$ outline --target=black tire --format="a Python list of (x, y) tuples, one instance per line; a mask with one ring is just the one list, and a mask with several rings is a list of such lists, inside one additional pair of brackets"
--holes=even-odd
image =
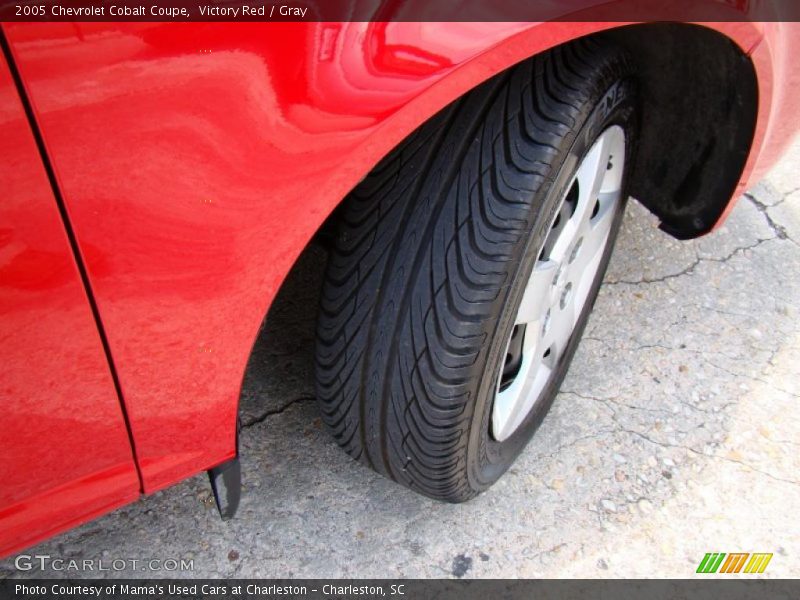
[(498, 375), (523, 290), (556, 209), (556, 202), (593, 140), (610, 124), (623, 126), (626, 140), (626, 175), (629, 170), (637, 111), (630, 64), (623, 53), (604, 43), (580, 40), (531, 59), (488, 81), (435, 116), (400, 145), (348, 197), (341, 213), (323, 287), (316, 346), (317, 392), (323, 417), (337, 442), (355, 458), (395, 481), (433, 498), (459, 502), (471, 498), (498, 479), (530, 439), (552, 403), (569, 364), (602, 280), (622, 213), (620, 208), (596, 279), (568, 347), (543, 398), (511, 437), (500, 443), (491, 438), (488, 422)]

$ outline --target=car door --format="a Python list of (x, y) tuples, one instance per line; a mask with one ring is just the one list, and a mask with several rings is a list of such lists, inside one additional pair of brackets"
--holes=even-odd
[(0, 557), (137, 498), (140, 487), (132, 450), (118, 396), (88, 296), (75, 259), (69, 237), (8, 64), (0, 56), (0, 411)]

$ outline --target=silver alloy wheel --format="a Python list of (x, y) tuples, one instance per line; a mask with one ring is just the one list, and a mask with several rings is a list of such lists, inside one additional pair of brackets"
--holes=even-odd
[(582, 313), (601, 262), (621, 196), (622, 178), (625, 159), (625, 135), (622, 127), (614, 125), (602, 133), (582, 160), (555, 216), (526, 287), (507, 348), (506, 359), (500, 371), (491, 417), (491, 433), (496, 441), (503, 441), (514, 433), (539, 400), (550, 379)]

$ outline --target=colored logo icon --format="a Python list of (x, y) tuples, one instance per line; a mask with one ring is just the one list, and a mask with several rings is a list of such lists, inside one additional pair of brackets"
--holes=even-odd
[(763, 573), (771, 560), (773, 555), (772, 553), (706, 553), (697, 568), (696, 572), (705, 574), (724, 573), (729, 574), (742, 572), (749, 574)]

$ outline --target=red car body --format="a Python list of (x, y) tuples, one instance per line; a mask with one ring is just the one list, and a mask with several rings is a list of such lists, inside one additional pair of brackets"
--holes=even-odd
[[(512, 64), (566, 41), (625, 24), (590, 22), (510, 23), (393, 23), (168, 24), (150, 23), (4, 23), (8, 63), (0, 63), (0, 389), (2, 408), (0, 423), (0, 555), (6, 555), (234, 457), (240, 387), (252, 345), (271, 302), (302, 249), (354, 185), (401, 140), (443, 106)], [(754, 63), (759, 98), (755, 133), (734, 198), (774, 162), (797, 128), (800, 111), (800, 76), (789, 65), (800, 53), (798, 24), (746, 22), (705, 23), (731, 40)]]

